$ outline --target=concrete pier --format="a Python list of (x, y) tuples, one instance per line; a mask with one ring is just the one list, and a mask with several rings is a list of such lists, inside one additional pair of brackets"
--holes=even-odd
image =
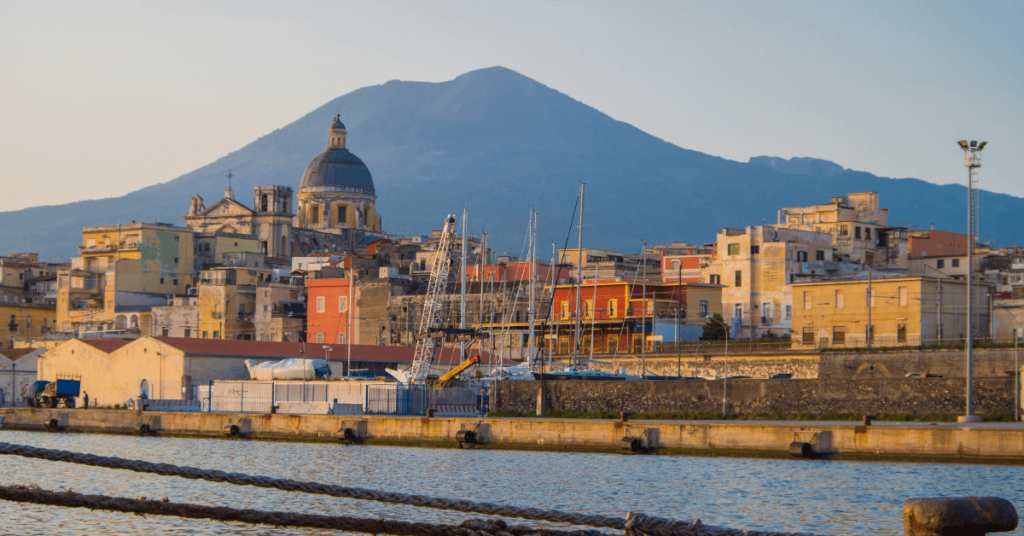
[(281, 440), (342, 440), (346, 428), (362, 442), (376, 444), (458, 447), (457, 433), (472, 430), (478, 442), (471, 447), (490, 448), (631, 452), (623, 447), (633, 445), (633, 451), (664, 454), (788, 457), (792, 443), (808, 443), (808, 449), (799, 450), (822, 458), (882, 460), (889, 459), (1024, 464), (1024, 426), (1010, 423), (877, 423), (866, 426), (856, 422), (680, 421), (627, 421), (527, 418), (465, 418), (149, 412), (69, 409), (2, 409), (3, 429), (138, 434), (145, 424), (145, 431), (158, 435), (228, 437), (233, 432), (240, 437)]

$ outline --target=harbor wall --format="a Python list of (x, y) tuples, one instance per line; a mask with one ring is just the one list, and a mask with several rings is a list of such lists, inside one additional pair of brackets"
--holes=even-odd
[[(649, 375), (670, 376), (686, 376), (712, 378), (724, 377), (726, 369), (726, 358), (721, 355), (695, 357), (692, 352), (680, 356), (660, 354), (643, 359), (639, 356), (627, 355), (609, 356), (594, 356), (594, 368), (610, 372), (618, 372), (623, 368), (628, 374), (640, 375), (642, 360)], [(773, 374), (786, 373), (792, 374), (796, 378), (817, 378), (819, 374), (819, 354), (782, 353), (774, 355), (741, 355), (728, 357), (728, 371), (730, 376), (738, 375), (756, 378), (766, 378)], [(567, 363), (566, 358), (555, 362)]]
[[(457, 446), (456, 432), (469, 429), (478, 435), (481, 448), (517, 448), (551, 450), (582, 450), (622, 452), (623, 437), (644, 438), (649, 448), (658, 453), (678, 454), (766, 456), (788, 456), (790, 442), (817, 440), (818, 446), (827, 445), (820, 453), (843, 459), (916, 459), (938, 461), (973, 461), (1024, 464), (1024, 428), (979, 423), (971, 426), (944, 424), (932, 426), (915, 424), (874, 426), (828, 423), (786, 423), (575, 420), (515, 418), (426, 418), (420, 417), (199, 413), (143, 412), (116, 410), (2, 409), (3, 429), (45, 430), (47, 421), (55, 420), (62, 432), (136, 433), (140, 424), (147, 424), (154, 435), (182, 435), (224, 438), (232, 425), (238, 427), (238, 438), (339, 441), (345, 428), (353, 429), (365, 443), (449, 447)], [(830, 434), (825, 442), (823, 432)]]
[[(782, 419), (831, 417), (840, 415), (861, 416), (871, 414), (930, 418), (955, 416), (963, 413), (965, 405), (965, 380), (939, 378), (879, 378), (875, 379), (839, 379), (823, 380), (801, 379), (778, 380), (736, 379), (728, 381), (728, 411), (730, 416), (746, 417), (765, 416)], [(543, 387), (546, 409), (592, 414), (603, 412), (616, 414), (620, 412), (650, 416), (690, 416), (722, 413), (724, 381), (718, 380), (612, 381), (561, 380), (557, 381), (498, 381), (492, 400), (494, 411), (533, 414), (536, 410), (539, 390)], [(1014, 394), (1013, 377), (975, 378), (974, 385), (975, 414), (983, 415), (1013, 415)]]
[[(965, 378), (965, 351), (961, 349), (912, 349), (908, 350), (844, 352), (825, 352), (821, 354), (819, 369), (819, 378), (877, 378), (888, 377), (901, 378), (910, 373), (927, 373), (946, 378)], [(972, 354), (973, 369), (975, 376), (1011, 376), (1015, 369), (1014, 348), (974, 348)]]

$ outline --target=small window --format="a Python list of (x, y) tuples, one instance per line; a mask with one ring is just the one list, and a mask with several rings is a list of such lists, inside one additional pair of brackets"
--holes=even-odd
[(162, 327), (162, 336), (164, 337), (168, 337), (169, 335), (169, 329), (168, 327), (164, 327), (163, 329)]
[(845, 326), (833, 326), (833, 344), (840, 345), (845, 345)]
[(179, 236), (177, 235), (174, 236), (174, 241), (177, 242), (179, 242)]
[(325, 297), (320, 296), (316, 298), (316, 312), (321, 313), (325, 312)]
[(807, 262), (808, 258), (808, 252), (804, 251), (798, 251), (797, 254), (797, 261), (800, 262)]
[(162, 276), (159, 280), (160, 285), (161, 284), (164, 284), (165, 280)]
[(743, 304), (739, 303), (735, 304), (734, 305), (734, 309), (733, 313), (734, 318), (740, 319), (742, 322), (743, 314)]
[(844, 294), (844, 290), (839, 289), (835, 291), (835, 308), (844, 308), (845, 304)]
[(215, 339), (219, 339), (220, 337), (220, 331), (216, 330), (214, 331), (213, 332), (213, 338)]
[(810, 291), (804, 291), (803, 296), (803, 306), (804, 310), (808, 310), (812, 309), (812, 295)]
[(176, 286), (179, 285), (179, 280), (177, 279), (173, 279), (172, 282), (172, 284)]
[(184, 335), (182, 335), (186, 338), (190, 338), (191, 336), (191, 332), (190, 328), (184, 328)]
[(346, 312), (347, 310), (347, 297), (343, 296), (339, 298), (339, 312)]
[(855, 226), (855, 239), (859, 239), (858, 240), (862, 238), (862, 228), (858, 226)]
[(569, 301), (562, 301), (560, 310), (562, 319), (569, 319)]
[(785, 320), (791, 320), (792, 318), (792, 305), (787, 304), (784, 307)]
[(759, 245), (754, 245), (750, 246), (750, 253), (753, 255), (759, 254)]
[(736, 272), (735, 270), (735, 278), (734, 276), (735, 282), (735, 287), (742, 287), (742, 271), (737, 270)]
[(179, 263), (179, 259), (180, 258), (176, 257), (174, 259), (174, 264), (178, 264)]
[(951, 262), (951, 267), (957, 268), (960, 264), (960, 260), (958, 259), (952, 259)]
[(871, 228), (866, 228), (864, 229), (865, 235), (865, 239), (870, 240), (871, 238)]
[(345, 333), (339, 333), (338, 336), (338, 344), (347, 344), (347, 338)]
[(904, 343), (907, 341), (906, 324), (898, 324), (897, 329), (897, 339), (899, 343)]
[(617, 299), (612, 299), (608, 301), (608, 314), (609, 318), (617, 318)]
[(710, 284), (719, 285), (721, 284), (721, 276), (718, 274), (711, 274), (709, 277), (709, 282)]
[(672, 271), (674, 271), (678, 272), (681, 268), (681, 264), (679, 260), (675, 260), (671, 261), (670, 266), (670, 267)]
[(699, 305), (699, 318), (707, 318), (708, 314), (708, 300), (700, 300)]
[(944, 259), (938, 259), (936, 262), (936, 268), (940, 269), (944, 268)]
[(585, 300), (583, 306), (584, 304), (584, 318), (590, 319), (593, 318), (593, 300)]
[(728, 244), (728, 255), (738, 255), (740, 251), (740, 244), (736, 243), (732, 244)]
[(315, 339), (316, 343), (322, 344), (325, 340), (324, 335), (324, 333), (316, 333), (316, 337)]
[(816, 260), (819, 261), (825, 261), (825, 251), (823, 250), (817, 250), (816, 253)]
[(209, 338), (209, 332), (207, 331), (202, 331), (202, 338), (205, 339)]
[(814, 345), (814, 332), (813, 328), (809, 327), (804, 327), (802, 331), (802, 344), (807, 345)]
[(907, 287), (898, 287), (899, 306), (908, 306), (908, 298)]

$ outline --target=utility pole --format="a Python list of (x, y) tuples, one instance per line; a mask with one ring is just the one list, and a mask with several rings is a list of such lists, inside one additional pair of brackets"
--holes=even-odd
[[(466, 272), (467, 250), (467, 210), (464, 204), (462, 224), (462, 252), (460, 268), (461, 276), (461, 293), (460, 316), (460, 329), (466, 330)], [(465, 345), (465, 341), (460, 341), (460, 361), (467, 359)]]
[(677, 279), (677, 299), (676, 322), (676, 333), (675, 342), (677, 350), (677, 374), (681, 380), (682, 379), (681, 370), (681, 351), (680, 328), (681, 316), (685, 314), (682, 308), (682, 293), (681, 270), (681, 259), (679, 259)]
[(537, 213), (531, 206), (530, 222), (529, 267), (529, 305), (528, 318), (529, 322), (528, 345), (528, 363), (531, 370), (534, 368), (535, 352), (535, 319), (536, 315), (535, 302), (536, 260), (536, 223)]

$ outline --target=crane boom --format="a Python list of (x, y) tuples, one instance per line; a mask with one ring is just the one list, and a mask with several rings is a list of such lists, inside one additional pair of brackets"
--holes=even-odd
[(406, 377), (409, 384), (421, 384), (425, 382), (437, 345), (435, 337), (430, 335), (442, 326), (446, 297), (450, 287), (455, 237), (455, 215), (447, 215), (436, 252), (433, 258), (431, 271), (424, 302), (412, 366)]

